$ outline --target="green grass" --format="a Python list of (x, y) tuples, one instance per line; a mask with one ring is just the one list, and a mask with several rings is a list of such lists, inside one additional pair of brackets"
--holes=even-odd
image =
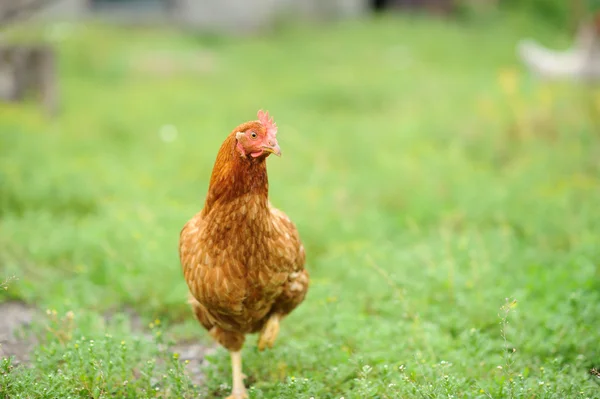
[[(207, 358), (205, 383), (195, 386), (189, 381), (193, 374), (178, 360), (170, 341), (211, 342), (189, 312), (177, 251), (180, 227), (202, 206), (212, 165), (221, 141), (235, 125), (254, 118), (258, 108), (268, 109), (278, 122), (283, 158), (269, 159), (270, 199), (296, 222), (306, 248), (312, 284), (305, 302), (285, 321), (275, 349), (259, 354), (251, 337), (242, 353), (252, 398), (600, 398), (600, 386), (589, 370), (600, 365), (600, 94), (564, 84), (544, 84), (528, 77), (519, 67), (513, 49), (517, 39), (536, 30), (546, 44), (563, 48), (569, 37), (521, 23), (494, 21), (487, 27), (428, 20), (388, 18), (320, 27), (288, 28), (265, 36), (243, 39), (186, 35), (169, 31), (66, 25), (15, 33), (16, 37), (45, 35), (56, 41), (60, 55), (62, 113), (55, 121), (43, 117), (34, 105), (0, 107), (0, 276), (16, 276), (0, 299), (18, 299), (51, 311), (30, 331), (39, 339), (30, 367), (14, 367), (7, 358), (0, 366), (0, 398), (224, 397), (230, 389), (229, 355), (221, 348)], [(106, 321), (106, 313), (133, 309), (155, 328), (133, 329), (125, 313)], [(171, 66), (155, 59), (168, 55)]]

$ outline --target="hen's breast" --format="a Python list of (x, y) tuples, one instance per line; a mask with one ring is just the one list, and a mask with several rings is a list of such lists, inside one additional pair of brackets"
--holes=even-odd
[(268, 315), (277, 299), (282, 293), (289, 276), (297, 267), (300, 244), (297, 233), (285, 215), (266, 206), (262, 209), (252, 201), (228, 203), (219, 209), (214, 209), (207, 215), (198, 214), (187, 223), (181, 233), (180, 240), (180, 256), (185, 278), (191, 294), (209, 313), (214, 323), (225, 328), (248, 332), (255, 331), (262, 326), (262, 320)]

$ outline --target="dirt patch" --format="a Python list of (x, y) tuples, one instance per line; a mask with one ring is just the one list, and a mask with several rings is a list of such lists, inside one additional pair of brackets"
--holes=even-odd
[(207, 354), (211, 354), (216, 350), (214, 346), (206, 346), (196, 342), (191, 341), (181, 342), (175, 345), (172, 350), (180, 355), (179, 360), (188, 362), (186, 369), (190, 378), (195, 385), (200, 386), (205, 382), (205, 376), (202, 370), (205, 364), (205, 358)]
[(35, 334), (30, 334), (28, 329), (37, 315), (36, 309), (24, 303), (15, 301), (0, 303), (0, 319), (3, 323), (0, 323), (0, 357), (6, 357), (15, 356), (15, 364), (28, 363), (30, 354), (36, 343)]
[[(170, 351), (179, 354), (179, 360), (187, 363), (186, 367), (187, 373), (194, 384), (200, 386), (205, 382), (205, 376), (202, 370), (205, 364), (205, 356), (212, 353), (216, 350), (214, 345), (205, 345), (199, 340), (181, 340), (171, 347)], [(141, 316), (132, 308), (125, 308), (117, 311), (107, 312), (104, 316), (105, 321), (111, 320), (117, 312), (128, 317), (131, 328), (133, 332), (150, 340), (152, 339), (152, 335), (143, 321)]]

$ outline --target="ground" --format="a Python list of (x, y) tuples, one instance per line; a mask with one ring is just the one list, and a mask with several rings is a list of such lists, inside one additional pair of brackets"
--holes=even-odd
[(60, 24), (6, 32), (6, 39), (42, 38), (56, 44), (60, 57), (61, 113), (51, 120), (34, 104), (0, 106), (0, 282), (11, 277), (0, 297), (1, 338), (0, 398), (223, 397), (232, 389), (228, 356), (192, 318), (177, 253), (178, 235), (184, 223), (201, 208), (218, 146), (233, 127), (267, 108), (277, 121), (283, 157), (268, 160), (271, 201), (296, 223), (306, 249), (312, 285), (304, 303), (283, 321), (275, 348), (260, 353), (252, 336), (242, 351), (250, 398), (600, 398), (599, 380), (591, 370), (600, 366), (600, 134), (600, 93), (597, 88), (532, 80), (517, 62), (514, 44), (528, 35), (556, 48), (567, 47), (569, 36), (538, 23), (508, 16), (481, 23), (386, 17), (321, 26), (288, 26), (246, 39), (196, 35), (159, 29)]
[(0, 355), (4, 358), (14, 356), (14, 363), (18, 364), (23, 363), (28, 363), (30, 354), (35, 344), (34, 337), (25, 337), (24, 331), (30, 326), (34, 319), (35, 315), (35, 308), (24, 303), (16, 301), (11, 301), (0, 304), (0, 319), (4, 321), (0, 326)]

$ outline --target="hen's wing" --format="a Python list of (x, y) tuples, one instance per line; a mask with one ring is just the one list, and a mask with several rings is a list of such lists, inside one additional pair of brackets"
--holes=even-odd
[(185, 224), (180, 234), (179, 253), (184, 276), (189, 289), (189, 301), (195, 316), (202, 326), (208, 330), (215, 340), (230, 351), (239, 351), (244, 343), (243, 324), (244, 317), (240, 319), (239, 315), (243, 312), (243, 304), (246, 294), (246, 288), (242, 271), (228, 255), (231, 249), (227, 243), (214, 241), (206, 229), (207, 222), (202, 219), (202, 213), (197, 214)]
[[(192, 297), (204, 307), (210, 313), (207, 317), (213, 319), (211, 324), (214, 324), (214, 318), (219, 317), (219, 324), (227, 324), (228, 316), (240, 315), (243, 311), (243, 302), (246, 296), (246, 285), (244, 279), (244, 268), (240, 265), (235, 264), (235, 260), (229, 255), (233, 249), (232, 243), (222, 242), (216, 242), (210, 232), (206, 231), (207, 223), (202, 219), (202, 214), (198, 212), (183, 228), (180, 235), (179, 252), (184, 276)], [(205, 327), (209, 328), (204, 321), (200, 320)], [(234, 328), (238, 326), (230, 326)]]
[(284, 315), (288, 314), (304, 300), (309, 286), (309, 273), (304, 267), (306, 255), (297, 230), (295, 226), (285, 213), (271, 206), (270, 208), (277, 231), (281, 232), (275, 245), (280, 246), (276, 250), (280, 253), (286, 253), (291, 255), (292, 267), (288, 274), (287, 280), (284, 285), (283, 290), (273, 305), (272, 312)]

